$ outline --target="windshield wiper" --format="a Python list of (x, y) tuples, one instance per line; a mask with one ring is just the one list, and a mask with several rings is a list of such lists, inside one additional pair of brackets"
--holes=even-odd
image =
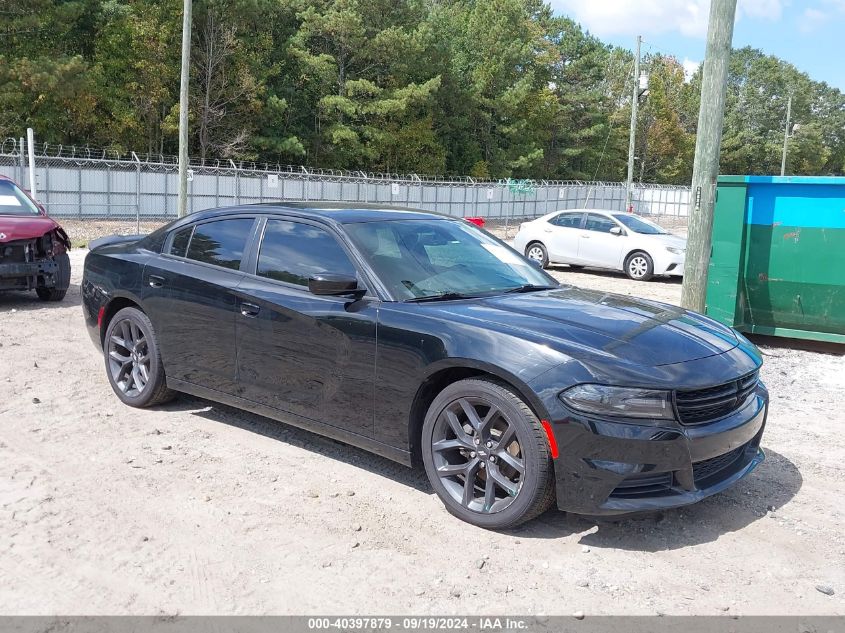
[(476, 298), (476, 295), (471, 295), (455, 292), (447, 292), (439, 294), (412, 298), (404, 300), (407, 302), (429, 302), (462, 299)]
[(531, 284), (524, 284), (524, 285), (508, 289), (503, 292), (508, 293), (521, 293), (555, 289), (560, 286), (541, 285)]

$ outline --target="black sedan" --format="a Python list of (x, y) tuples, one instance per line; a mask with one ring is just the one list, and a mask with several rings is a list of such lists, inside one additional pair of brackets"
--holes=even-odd
[(133, 407), (158, 405), (180, 391), (232, 405), (353, 444), (411, 466), (423, 464), (434, 490), (451, 513), (471, 523), (496, 530), (534, 518), (555, 503), (562, 510), (595, 515), (667, 508), (691, 503), (731, 486), (762, 462), (761, 442), (769, 396), (758, 376), (761, 360), (758, 350), (740, 334), (705, 317), (668, 305), (561, 285), (528, 260), (486, 232), (462, 220), (414, 210), (365, 206), (270, 204), (206, 211), (182, 218), (144, 237), (106, 238), (86, 255), (82, 288), (85, 319), (94, 343), (104, 351), (106, 375), (119, 399)]

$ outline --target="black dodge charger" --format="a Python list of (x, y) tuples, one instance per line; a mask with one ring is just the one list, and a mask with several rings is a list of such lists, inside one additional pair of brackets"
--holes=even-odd
[(692, 503), (734, 484), (762, 462), (761, 442), (769, 396), (759, 377), (760, 353), (744, 336), (705, 317), (673, 306), (562, 285), (496, 238), (465, 221), (416, 210), (379, 207), (277, 203), (213, 210), (184, 217), (144, 237), (108, 238), (93, 246), (84, 263), (83, 307), (91, 338), (104, 352), (106, 375), (119, 399), (133, 407), (153, 406), (181, 391), (244, 409), (353, 444), (408, 465), (424, 465), (432, 486), (450, 512), (473, 524), (497, 530), (534, 518), (555, 503), (561, 510), (594, 515), (661, 509)]

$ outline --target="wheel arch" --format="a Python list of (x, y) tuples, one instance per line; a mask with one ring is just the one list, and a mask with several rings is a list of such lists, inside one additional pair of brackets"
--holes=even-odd
[(539, 419), (548, 419), (548, 414), (544, 405), (528, 385), (513, 374), (499, 367), (482, 361), (463, 359), (450, 359), (430, 365), (414, 397), (410, 411), (408, 440), (412, 464), (418, 466), (422, 464), (421, 447), (420, 439), (426, 414), (434, 398), (451, 383), (470, 378), (487, 378), (506, 385), (525, 401)]
[(146, 314), (138, 299), (129, 295), (121, 294), (111, 298), (103, 307), (103, 316), (100, 323), (100, 343), (104, 345), (104, 338), (110, 322), (116, 313), (125, 308), (130, 307), (134, 307)]
[(648, 249), (639, 245), (634, 247), (629, 248), (622, 258), (619, 268), (620, 270), (624, 271), (629, 258), (634, 254), (638, 252), (641, 252), (647, 255), (654, 262), (654, 256), (650, 253)]
[(525, 256), (529, 248), (533, 245), (537, 244), (541, 246), (545, 249), (548, 255), (548, 248), (542, 240), (543, 239), (534, 238), (528, 240), (524, 246), (522, 254)]

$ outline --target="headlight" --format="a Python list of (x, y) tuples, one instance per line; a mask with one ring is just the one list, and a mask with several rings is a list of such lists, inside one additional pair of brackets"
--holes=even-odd
[(666, 245), (666, 250), (674, 254), (683, 254), (685, 253), (685, 249), (675, 247), (667, 246)]
[(650, 418), (674, 420), (675, 416), (671, 401), (671, 391), (615, 387), (593, 384), (582, 384), (570, 388), (560, 394), (560, 399), (566, 404), (579, 411), (596, 414), (642, 418)]

